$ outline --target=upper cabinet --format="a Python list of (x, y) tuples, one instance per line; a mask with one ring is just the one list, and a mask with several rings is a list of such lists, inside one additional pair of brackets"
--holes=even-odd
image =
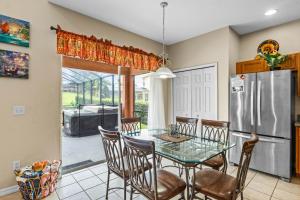
[[(259, 72), (269, 71), (269, 67), (267, 65), (266, 61), (262, 59), (254, 59), (256, 60), (252, 60), (240, 62), (236, 63), (236, 74), (254, 73)], [(300, 53), (296, 53), (294, 54), (290, 54), (288, 55), (288, 59), (283, 63), (279, 65), (281, 68), (282, 69), (288, 69), (292, 70), (297, 71), (297, 92), (299, 97), (300, 95)]]

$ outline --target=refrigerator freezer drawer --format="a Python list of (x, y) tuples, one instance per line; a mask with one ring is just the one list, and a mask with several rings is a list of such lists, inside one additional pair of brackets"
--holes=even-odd
[[(289, 179), (291, 178), (291, 158), (290, 153), (291, 141), (286, 139), (282, 139), (267, 137), (259, 136), (259, 141), (256, 145), (253, 152), (250, 164), (250, 168), (267, 173), (282, 177), (282, 178)], [(230, 150), (230, 162), (234, 163), (239, 164), (240, 154), (241, 154), (243, 142), (250, 138), (250, 134), (246, 134), (242, 133), (232, 132), (230, 135), (230, 142), (236, 144), (236, 146)]]

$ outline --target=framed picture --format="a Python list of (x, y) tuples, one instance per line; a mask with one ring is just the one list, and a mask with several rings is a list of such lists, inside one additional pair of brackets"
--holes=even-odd
[(20, 78), (24, 79), (28, 79), (29, 75), (29, 54), (25, 53), (3, 50), (0, 49), (0, 78), (3, 77)]
[(13, 18), (3, 15), (0, 14), (0, 42), (1, 42), (18, 45), (20, 46), (29, 47), (30, 33), (30, 24), (29, 22)]

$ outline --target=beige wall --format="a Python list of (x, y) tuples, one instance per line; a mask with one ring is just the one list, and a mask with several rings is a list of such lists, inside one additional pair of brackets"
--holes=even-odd
[(241, 36), (240, 43), (240, 53), (239, 58), (241, 61), (244, 60), (252, 59), (256, 56), (257, 50), (258, 45), (263, 41), (267, 39), (273, 39), (279, 42), (280, 46), (279, 52), (284, 53), (289, 53), (300, 52), (300, 20), (296, 21), (292, 22), (260, 31), (245, 35)]
[[(30, 53), (30, 76), (29, 80), (24, 80), (0, 78), (0, 89), (1, 93), (0, 102), (0, 132), (1, 136), (0, 141), (0, 188), (11, 186), (16, 184), (12, 170), (12, 160), (21, 160), (21, 165), (26, 165), (36, 160), (51, 159), (60, 159), (60, 99), (61, 73), (60, 56), (56, 54), (56, 36), (54, 32), (49, 30), (50, 25), (60, 24), (64, 29), (75, 32), (109, 39), (118, 44), (123, 45), (131, 45), (155, 53), (159, 53), (161, 49), (161, 45), (153, 41), (128, 32), (65, 9), (50, 4), (45, 0), (1, 0), (0, 6), (1, 14), (29, 21), (31, 24), (31, 33), (30, 48), (25, 48), (7, 44), (0, 43), (0, 48)], [(22, 105), (26, 106), (26, 114), (23, 116), (13, 116), (12, 111), (12, 105)]]
[[(300, 52), (300, 20), (295, 21), (260, 31), (242, 36), (240, 38), (240, 45), (239, 50), (240, 48), (239, 60), (241, 61), (245, 60), (252, 59), (256, 56), (256, 50), (258, 45), (263, 41), (267, 39), (273, 39), (279, 42), (280, 47), (279, 51), (284, 54)], [(300, 97), (296, 96), (295, 114), (300, 114)]]
[[(172, 63), (172, 70), (185, 68), (205, 64), (218, 62), (218, 118), (222, 120), (228, 120), (228, 91), (229, 69), (229, 38), (230, 28), (226, 27), (200, 36), (177, 43), (173, 45), (168, 46), (168, 51), (170, 59)], [(170, 103), (168, 109), (170, 113), (173, 107)], [(171, 99), (169, 94), (169, 96), (169, 102)], [(169, 118), (173, 115), (169, 114)]]

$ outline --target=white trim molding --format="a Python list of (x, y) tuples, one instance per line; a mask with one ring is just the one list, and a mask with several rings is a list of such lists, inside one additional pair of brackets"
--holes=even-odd
[(12, 186), (5, 188), (0, 189), (0, 197), (3, 196), (11, 194), (17, 192), (19, 190), (19, 186), (17, 185), (13, 185), (15, 186)]
[(218, 63), (216, 62), (213, 63), (203, 64), (189, 67), (177, 69), (172, 70), (174, 73), (179, 72), (187, 71), (192, 70), (194, 70), (202, 68), (212, 67), (216, 67), (217, 71), (218, 69)]

